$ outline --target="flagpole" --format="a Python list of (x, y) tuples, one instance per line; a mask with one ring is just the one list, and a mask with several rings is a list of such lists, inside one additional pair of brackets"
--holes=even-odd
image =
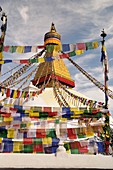
[[(0, 7), (0, 12), (2, 12), (1, 20), (2, 22), (1, 31), (0, 44), (0, 61), (4, 60), (3, 59), (3, 55), (2, 52), (3, 54), (4, 43), (5, 35), (7, 27), (7, 16), (4, 11), (3, 13), (2, 10), (1, 5)], [(0, 63), (0, 74), (1, 76), (1, 72), (2, 66)]]
[[(104, 53), (104, 59), (103, 58), (104, 62), (103, 62), (103, 65), (104, 65), (104, 86), (105, 86), (105, 109), (108, 109), (108, 84), (107, 81), (108, 81), (108, 75), (107, 74), (108, 73), (107, 62), (108, 62), (105, 55), (105, 49), (104, 49), (105, 47), (104, 47), (104, 44), (105, 44), (105, 38), (108, 35), (104, 32), (104, 28), (100, 36), (103, 38), (101, 42), (102, 42), (102, 53)], [(103, 54), (102, 55), (103, 55)]]
[(104, 47), (105, 41), (105, 37), (108, 35), (104, 32), (104, 28), (100, 36), (103, 38), (101, 42), (102, 44), (102, 50), (101, 48), (102, 56), (101, 61), (103, 62), (104, 70), (104, 78), (105, 94), (105, 107), (104, 105), (105, 113), (105, 125), (103, 127), (104, 133), (105, 137), (104, 135), (105, 149), (105, 154), (108, 155), (109, 155), (109, 151), (110, 139), (110, 132), (109, 117), (108, 102), (108, 55), (107, 57), (105, 46)]

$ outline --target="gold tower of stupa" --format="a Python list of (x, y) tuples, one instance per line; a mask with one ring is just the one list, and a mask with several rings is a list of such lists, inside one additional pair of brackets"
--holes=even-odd
[[(69, 72), (63, 60), (64, 59), (59, 58), (59, 53), (62, 49), (61, 38), (60, 34), (57, 32), (56, 31), (54, 24), (52, 23), (51, 27), (50, 32), (47, 32), (44, 37), (44, 43), (46, 51), (45, 53), (45, 57), (49, 57), (52, 56), (56, 59), (55, 60), (48, 62), (40, 63), (37, 73), (36, 73), (34, 78), (32, 82), (33, 82), (33, 84), (39, 87), (44, 83), (44, 80), (46, 83), (50, 76), (50, 75), (52, 76), (50, 77), (55, 76), (58, 81), (63, 84), (69, 87), (75, 87), (75, 84), (71, 77)], [(49, 82), (48, 87), (52, 87), (53, 85), (52, 78), (51, 79)], [(55, 47), (52, 49), (53, 45)]]

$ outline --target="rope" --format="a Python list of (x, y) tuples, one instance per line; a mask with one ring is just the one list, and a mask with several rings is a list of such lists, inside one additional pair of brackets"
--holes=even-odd
[[(18, 89), (19, 91), (22, 87), (22, 86), (26, 84), (27, 82), (28, 80), (29, 82), (29, 79), (32, 75), (38, 68), (35, 68), (35, 70), (33, 70), (30, 74), (26, 76), (26, 79)], [(24, 78), (25, 80), (25, 77)]]
[(48, 72), (49, 68), (49, 63), (47, 63), (47, 69), (44, 81), (43, 86), (45, 86), (46, 79), (49, 71)]
[[(29, 65), (25, 65), (14, 73), (14, 74), (9, 77), (1, 83), (0, 84), (1, 85), (5, 87), (13, 84), (14, 81), (22, 75), (22, 74), (27, 72), (27, 67), (28, 69), (31, 64), (32, 66), (32, 63), (27, 64)], [(33, 56), (29, 58), (34, 58), (38, 56), (40, 56), (41, 52), (40, 53), (33, 55), (35, 56)], [(42, 50), (43, 52), (45, 51), (43, 50)]]
[(42, 92), (49, 83), (51, 78), (51, 76), (50, 74), (48, 81), (43, 85), (42, 86), (39, 92), (39, 94)]
[(65, 99), (61, 93), (58, 86), (57, 85), (56, 83), (56, 88), (58, 93), (57, 93), (61, 98), (63, 101), (65, 105), (65, 107), (70, 107), (68, 103), (67, 103)]
[[(105, 86), (94, 78), (84, 70), (77, 64), (71, 59), (69, 58), (67, 59), (81, 72), (94, 84), (101, 90), (104, 92), (105, 92)], [(109, 88), (108, 90), (108, 96), (113, 99), (113, 90), (112, 92)]]
[(16, 68), (22, 65), (20, 63), (19, 65), (10, 70), (9, 70), (0, 76), (1, 77), (5, 75), (10, 72), (11, 72)]
[(60, 106), (60, 107), (64, 106), (63, 102), (61, 100), (58, 95), (54, 84), (53, 89), (53, 91), (56, 99)]
[[(11, 88), (17, 84), (18, 84), (30, 75), (32, 75), (32, 73), (29, 73), (28, 75), (14, 82), (12, 86), (9, 86), (9, 88)], [(34, 65), (27, 70), (28, 72)], [(36, 68), (32, 71), (34, 72), (37, 68)]]
[[(69, 106), (65, 99), (62, 95), (60, 91), (59, 90), (58, 85), (58, 81), (55, 75), (55, 71), (53, 63), (52, 65), (53, 75), (55, 76), (52, 77), (54, 85), (53, 87), (53, 91), (55, 95), (55, 99), (56, 97), (58, 104), (59, 102), (60, 107), (65, 106), (65, 107), (69, 107)], [(63, 101), (63, 102), (62, 103), (62, 101)]]

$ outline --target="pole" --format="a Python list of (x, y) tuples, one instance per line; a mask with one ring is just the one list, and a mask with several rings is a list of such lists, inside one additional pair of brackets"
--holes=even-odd
[(103, 38), (101, 42), (102, 42), (102, 52), (103, 58), (104, 72), (104, 80), (105, 94), (105, 109), (108, 109), (108, 86), (107, 81), (108, 81), (107, 77), (109, 76), (107, 76), (108, 70), (107, 65), (107, 61), (106, 57), (108, 57), (104, 55), (107, 55), (105, 53), (105, 49), (104, 45), (105, 41), (105, 37), (108, 35), (104, 32), (104, 28), (100, 36)]
[(105, 95), (105, 107), (104, 105), (105, 111), (105, 124), (103, 128), (105, 137), (104, 136), (105, 148), (105, 154), (108, 155), (109, 155), (109, 151), (110, 137), (110, 132), (109, 117), (108, 102), (108, 57), (106, 53), (106, 50), (104, 45), (105, 41), (105, 37), (108, 35), (104, 32), (104, 28), (100, 36), (103, 38), (101, 42), (102, 42), (102, 51), (101, 49), (102, 55), (102, 60), (104, 67), (104, 79)]
[[(2, 23), (1, 30), (0, 45), (0, 61), (2, 61), (3, 57), (3, 55), (2, 55), (4, 43), (5, 35), (7, 27), (7, 17), (5, 13), (6, 12), (2, 12), (2, 16), (1, 19)], [(1, 72), (2, 66), (0, 63), (0, 74), (1, 76)], [(1, 13), (2, 9), (0, 6), (0, 11)]]

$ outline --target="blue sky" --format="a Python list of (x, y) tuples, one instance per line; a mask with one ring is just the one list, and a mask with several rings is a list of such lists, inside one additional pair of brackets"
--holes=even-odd
[[(68, 43), (75, 44), (81, 42), (85, 42), (97, 40), (101, 40), (100, 34), (103, 28), (104, 28), (107, 35), (105, 44), (107, 49), (107, 52), (109, 60), (109, 87), (113, 92), (113, 30), (113, 0), (52, 0), (1, 0), (0, 5), (6, 13), (8, 18), (8, 25), (5, 40), (5, 45), (38, 45), (43, 44), (44, 34), (50, 30), (51, 23), (54, 22), (56, 29), (61, 35), (61, 40), (63, 44)], [(101, 45), (98, 49), (87, 51), (82, 55), (73, 57), (72, 59), (90, 74), (102, 83), (104, 83), (103, 70), (102, 66), (100, 62), (101, 52)], [(78, 91), (91, 98), (98, 101), (104, 101), (104, 93), (102, 92), (86, 78), (73, 66), (67, 60), (65, 62), (74, 80), (76, 85), (75, 90)], [(11, 58), (15, 59), (20, 58), (25, 58), (33, 54), (23, 55), (3, 53), (5, 58)], [(109, 110), (113, 116), (113, 100), (109, 98)], [(9, 64), (3, 66), (3, 72), (12, 68), (14, 65)]]

